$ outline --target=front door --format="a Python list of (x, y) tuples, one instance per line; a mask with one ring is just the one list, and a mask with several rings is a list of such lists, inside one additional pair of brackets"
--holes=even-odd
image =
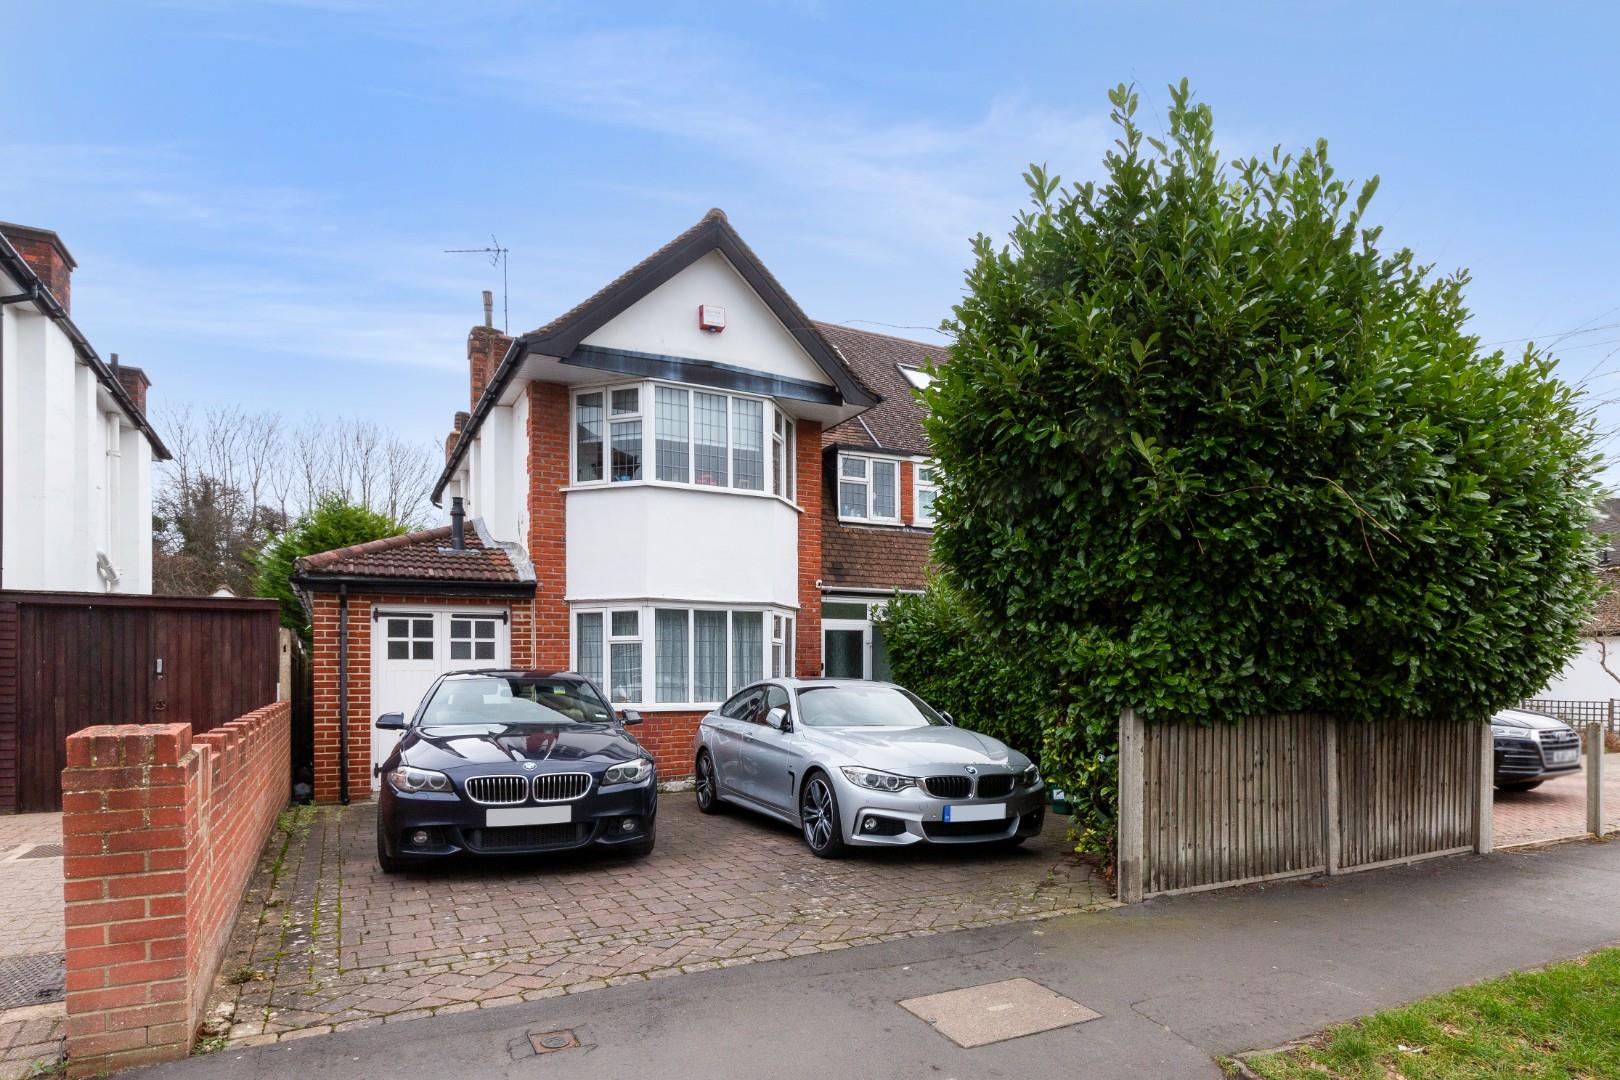
[[(435, 679), (445, 672), (482, 668), (497, 668), (510, 666), (510, 644), (507, 611), (420, 607), (416, 608), (379, 608), (374, 611), (372, 641), (371, 716), (351, 717), (351, 721), (371, 724), (372, 766), (380, 765), (392, 752), (402, 733), (376, 730), (374, 720), (383, 713), (398, 712), (410, 719)], [(377, 789), (381, 781), (373, 767), (372, 786)]]

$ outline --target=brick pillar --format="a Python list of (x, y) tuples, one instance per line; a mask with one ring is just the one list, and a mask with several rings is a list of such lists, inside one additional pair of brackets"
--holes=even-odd
[(815, 421), (799, 420), (796, 432), (796, 465), (797, 501), (802, 510), (798, 525), (798, 598), (800, 607), (796, 624), (797, 647), (796, 674), (802, 677), (818, 677), (822, 671), (821, 619), (821, 594), (816, 582), (822, 578), (822, 514), (823, 510), (821, 425)]
[(569, 611), (565, 600), (567, 574), (566, 553), (566, 496), (562, 490), (569, 482), (570, 399), (567, 386), (534, 382), (529, 384), (530, 402), (528, 428), (529, 524), (528, 552), (537, 577), (532, 630), (534, 638), (533, 661), (537, 667), (567, 669), (571, 663)]
[(189, 851), (199, 829), (199, 756), (193, 752), (189, 724), (98, 726), (69, 736), (63, 782), (63, 804), (67, 1043), (70, 1076), (96, 1075), (144, 1063), (185, 1057), (191, 1045), (191, 1002), (187, 979)]

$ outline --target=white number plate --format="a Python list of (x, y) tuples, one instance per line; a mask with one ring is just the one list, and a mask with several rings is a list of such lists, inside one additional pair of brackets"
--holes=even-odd
[(486, 811), (486, 827), (537, 825), (564, 823), (571, 821), (572, 806), (567, 805), (501, 809), (490, 809)]
[(986, 805), (946, 805), (943, 810), (943, 821), (950, 822), (1004, 820), (1007, 816), (1006, 804), (990, 804)]
[(1578, 760), (1578, 750), (1574, 749), (1563, 749), (1549, 751), (1549, 758), (1550, 764), (1556, 765), (1573, 763)]

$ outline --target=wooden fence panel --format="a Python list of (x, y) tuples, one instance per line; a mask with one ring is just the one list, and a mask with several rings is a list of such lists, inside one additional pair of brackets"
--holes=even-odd
[[(60, 809), (60, 781), (68, 734), (91, 725), (186, 721), (200, 734), (276, 700), (278, 611), (274, 601), (83, 594), (4, 593), (0, 595), (0, 811), (44, 811)], [(7, 623), (15, 628), (14, 657), (4, 656)], [(5, 777), (8, 756), (15, 774), (8, 793)]]
[(1322, 724), (1306, 715), (1289, 715), (1234, 726), (1146, 725), (1143, 742), (1143, 871), (1147, 893), (1174, 892), (1318, 871), (1325, 867)]
[(1474, 843), (1476, 729), (1463, 726), (1401, 719), (1362, 724), (1341, 723), (1338, 728), (1339, 812), (1342, 825), (1342, 869), (1355, 869), (1407, 860), (1413, 857), (1469, 849)]
[(1259, 718), (1237, 725), (1143, 724), (1127, 709), (1121, 719), (1120, 896), (1130, 902), (1144, 895), (1182, 892), (1324, 872), (1335, 873), (1470, 849), (1478, 841), (1483, 802), (1480, 796), (1479, 727), (1395, 720), (1372, 724), (1351, 724), (1305, 713)]

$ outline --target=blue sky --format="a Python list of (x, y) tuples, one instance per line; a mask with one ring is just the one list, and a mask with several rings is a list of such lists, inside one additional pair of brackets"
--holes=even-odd
[[(10, 106), (0, 116), (0, 218), (58, 229), (77, 258), (74, 315), (99, 349), (148, 368), (155, 407), (236, 403), (297, 419), (340, 412), (374, 419), (407, 436), (437, 442), (465, 400), (464, 335), (500, 274), (477, 256), (441, 253), (498, 239), (510, 249), (511, 327), (527, 330), (571, 306), (717, 204), (812, 316), (927, 337), (957, 298), (971, 234), (999, 235), (1023, 202), (1022, 167), (1041, 160), (1068, 179), (1096, 176), (1108, 139), (1106, 90), (1119, 81), (1138, 82), (1149, 127), (1166, 104), (1165, 84), (1185, 76), (1215, 111), (1218, 135), (1230, 154), (1329, 139), (1341, 175), (1383, 178), (1370, 216), (1440, 269), (1470, 267), (1477, 332), (1514, 350), (1576, 328), (1557, 347), (1572, 381), (1593, 378), (1596, 400), (1619, 396), (1620, 325), (1620, 91), (1613, 71), (1620, 16), (1610, 3), (831, 3), (489, 4), (192, 1), (10, 5), (6, 18)], [(1620, 426), (1620, 406), (1603, 406), (1604, 427)]]

